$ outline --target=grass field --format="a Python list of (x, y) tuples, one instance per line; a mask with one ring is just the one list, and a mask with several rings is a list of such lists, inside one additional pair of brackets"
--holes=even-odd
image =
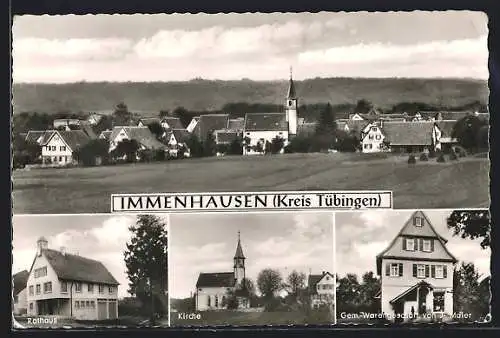
[(300, 190), (392, 190), (394, 199), (394, 208), (446, 208), (489, 207), (489, 160), (485, 158), (468, 157), (455, 162), (437, 163), (434, 158), (427, 162), (420, 162), (412, 166), (407, 165), (407, 156), (390, 156), (386, 158), (337, 153), (333, 154), (291, 154), (271, 156), (255, 156), (217, 157), (150, 163), (83, 168), (22, 170), (15, 171), (13, 175), (13, 187), (14, 213), (87, 213), (110, 211), (110, 194), (115, 193), (207, 192), (226, 191), (277, 191)]
[(320, 321), (308, 318), (306, 314), (298, 311), (294, 312), (251, 312), (225, 311), (208, 311), (206, 312), (199, 312), (201, 319), (197, 320), (178, 319), (176, 313), (171, 313), (171, 326), (219, 326), (236, 325), (240, 326), (259, 325), (303, 325), (307, 324), (312, 325), (323, 325), (334, 324), (328, 321)]

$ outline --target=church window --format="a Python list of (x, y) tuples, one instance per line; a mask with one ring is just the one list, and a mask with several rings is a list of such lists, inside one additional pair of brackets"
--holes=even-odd
[(210, 307), (211, 305), (211, 297), (210, 296), (206, 296), (208, 297), (207, 300), (207, 306)]
[(289, 106), (292, 106), (292, 100), (289, 100), (288, 103)]
[(218, 307), (219, 306), (218, 297), (216, 294), (215, 299), (215, 307)]

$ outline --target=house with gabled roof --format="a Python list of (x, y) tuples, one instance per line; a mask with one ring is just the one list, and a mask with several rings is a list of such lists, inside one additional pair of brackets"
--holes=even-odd
[(392, 152), (422, 152), (426, 150), (441, 150), (441, 139), (442, 133), (437, 123), (430, 121), (393, 122), (391, 121), (381, 123), (381, 128), (385, 136), (385, 140), (389, 145)]
[(114, 127), (111, 134), (109, 138), (110, 143), (110, 147), (109, 152), (113, 151), (117, 147), (118, 143), (126, 139), (131, 140), (135, 140), (139, 146), (139, 150), (167, 150), (167, 146), (158, 140), (148, 127), (130, 126), (121, 126), (117, 127)]
[(28, 316), (55, 316), (65, 318), (73, 318), (83, 320), (99, 320), (116, 319), (118, 315), (118, 289), (119, 283), (101, 262), (69, 253), (63, 248), (59, 251), (48, 248), (48, 240), (41, 236), (37, 242), (37, 252), (30, 269), (27, 284), (27, 292)]
[(377, 274), (381, 277), (381, 311), (391, 320), (405, 320), (423, 317), (428, 318), (434, 314), (441, 316), (453, 314), (453, 269), (457, 260), (450, 252), (446, 246), (447, 240), (438, 234), (427, 216), (421, 211), (416, 211), (409, 218), (387, 248), (376, 257)]
[(161, 125), (161, 119), (158, 117), (142, 117), (144, 118), (140, 118), (137, 122), (137, 126), (142, 127), (147, 127), (153, 124), (156, 124)]
[(334, 275), (324, 270), (321, 274), (310, 274), (308, 277), (308, 281), (307, 285), (310, 297), (310, 301), (312, 309), (317, 309), (325, 305), (330, 305), (334, 304), (335, 300), (335, 296), (336, 282)]
[(198, 121), (193, 129), (192, 133), (196, 135), (201, 142), (205, 142), (205, 141), (209, 135), (214, 133), (215, 130), (225, 129), (228, 125), (229, 115), (227, 114), (204, 114), (199, 117)]
[(163, 117), (160, 121), (161, 126), (166, 130), (175, 129), (179, 130), (181, 129), (185, 129), (180, 119), (181, 118), (175, 117), (165, 116), (167, 117)]
[(202, 311), (222, 309), (227, 308), (227, 300), (229, 294), (234, 293), (238, 301), (238, 309), (247, 308), (251, 305), (247, 296), (242, 293), (242, 283), (245, 278), (245, 262), (246, 258), (243, 252), (240, 238), (240, 234), (238, 231), (238, 239), (236, 251), (233, 260), (233, 272), (200, 273), (196, 285), (196, 291), (194, 295), (196, 311)]
[(73, 153), (79, 148), (87, 144), (92, 139), (84, 130), (55, 130), (53, 131), (48, 131), (43, 135), (43, 139), (40, 140), (40, 144), (42, 148), (42, 163), (62, 166), (74, 163)]
[(184, 156), (189, 158), (190, 154), (190, 150), (187, 143), (190, 137), (190, 133), (189, 133), (184, 129), (171, 129), (166, 132), (166, 142), (168, 146), (168, 150), (171, 156), (178, 156), (179, 150), (184, 149)]

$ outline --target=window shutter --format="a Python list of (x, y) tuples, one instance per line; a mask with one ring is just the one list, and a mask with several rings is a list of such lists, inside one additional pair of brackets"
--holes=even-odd
[(433, 252), (434, 250), (434, 240), (432, 239), (430, 239), (430, 251)]
[(419, 249), (417, 250), (422, 251), (423, 249), (423, 240), (421, 237), (419, 240)]
[(447, 266), (445, 265), (443, 265), (443, 278), (447, 278)]
[(413, 277), (417, 277), (417, 265), (415, 264), (413, 264)]
[(399, 275), (400, 277), (403, 276), (403, 263), (399, 263)]
[(418, 251), (418, 240), (416, 237), (414, 240), (414, 251)]
[(435, 278), (435, 265), (431, 265), (431, 277), (434, 278)]
[(416, 223), (416, 217), (414, 217), (413, 220), (413, 224), (415, 227)]
[(389, 276), (390, 274), (390, 263), (387, 263), (386, 266), (386, 276)]
[(403, 244), (402, 242), (403, 250), (407, 250), (407, 246), (406, 243), (407, 239), (406, 238), (402, 238), (402, 240)]
[(425, 277), (428, 278), (429, 276), (429, 271), (430, 273), (429, 269), (429, 265), (425, 265)]

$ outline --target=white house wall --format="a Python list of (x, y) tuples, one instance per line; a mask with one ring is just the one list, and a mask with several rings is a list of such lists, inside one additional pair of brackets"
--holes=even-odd
[[(284, 139), (285, 146), (287, 144), (289, 135), (288, 136), (288, 131), (285, 130), (281, 131), (245, 131), (244, 138), (250, 138), (250, 146), (256, 146), (263, 138), (264, 142), (262, 145), (262, 148), (265, 149), (265, 141), (272, 143), (272, 140), (278, 136)], [(247, 151), (246, 147), (249, 145), (244, 145), (244, 155), (260, 154), (252, 150)]]
[(62, 165), (72, 163), (73, 150), (69, 148), (57, 132), (54, 134), (46, 145), (42, 147), (42, 158), (50, 158), (51, 163), (58, 163)]
[[(453, 264), (448, 262), (425, 261), (409, 260), (383, 259), (382, 264), (382, 274), (381, 279), (382, 287), (381, 300), (382, 312), (390, 315), (394, 315), (394, 311), (391, 304), (389, 302), (393, 299), (421, 281), (424, 281), (430, 284), (434, 289), (434, 291), (445, 291), (445, 312), (451, 314), (453, 307), (452, 295), (453, 285)], [(413, 264), (436, 265), (445, 265), (447, 268), (447, 278), (434, 278), (430, 277), (426, 278), (421, 278), (413, 277)], [(397, 277), (386, 276), (386, 265), (391, 263), (403, 263), (403, 276)], [(428, 308), (433, 308), (432, 302), (427, 303)], [(415, 312), (417, 309), (415, 306)]]
[[(89, 283), (81, 282), (82, 287), (79, 293), (76, 289), (76, 282), (67, 281), (67, 292), (61, 292), (62, 281), (59, 280), (55, 272), (48, 262), (44, 255), (37, 257), (29, 276), (27, 284), (27, 309), (29, 315), (38, 315), (37, 310), (36, 301), (51, 299), (64, 299), (68, 300), (59, 309), (59, 314), (66, 316), (71, 316), (70, 298), (73, 304), (72, 317), (83, 320), (97, 320), (97, 299), (104, 299), (116, 302), (116, 313), (118, 313), (118, 309), (117, 298), (118, 300), (117, 286), (113, 286), (112, 292), (110, 294), (108, 285), (104, 285), (104, 292), (99, 294), (99, 284), (93, 282), (93, 291), (89, 293), (88, 286)], [(45, 266), (47, 267), (47, 276), (36, 278), (34, 276), (35, 269)], [(89, 307), (76, 307), (74, 303), (78, 302), (94, 301), (95, 308)], [(48, 293), (44, 293), (43, 284), (47, 282), (52, 282), (52, 292)], [(36, 285), (40, 283), (41, 293), (36, 295)], [(29, 286), (33, 285), (33, 295), (29, 295)], [(33, 303), (31, 310), (29, 303)]]
[(371, 125), (366, 128), (368, 130), (364, 136), (362, 140), (362, 144), (361, 145), (363, 153), (376, 153), (382, 151), (383, 142), (385, 137), (381, 130), (377, 125)]
[[(223, 309), (222, 302), (222, 297), (227, 295), (228, 289), (227, 287), (206, 287), (197, 289), (196, 300), (196, 307), (197, 311), (202, 311), (219, 309)], [(216, 296), (218, 299), (218, 307), (215, 307), (215, 302)], [(210, 296), (210, 306), (208, 306), (208, 299)]]
[(22, 314), (27, 313), (28, 304), (27, 299), (27, 288), (26, 288), (22, 290), (17, 294), (17, 300), (14, 304), (14, 313), (17, 314)]

